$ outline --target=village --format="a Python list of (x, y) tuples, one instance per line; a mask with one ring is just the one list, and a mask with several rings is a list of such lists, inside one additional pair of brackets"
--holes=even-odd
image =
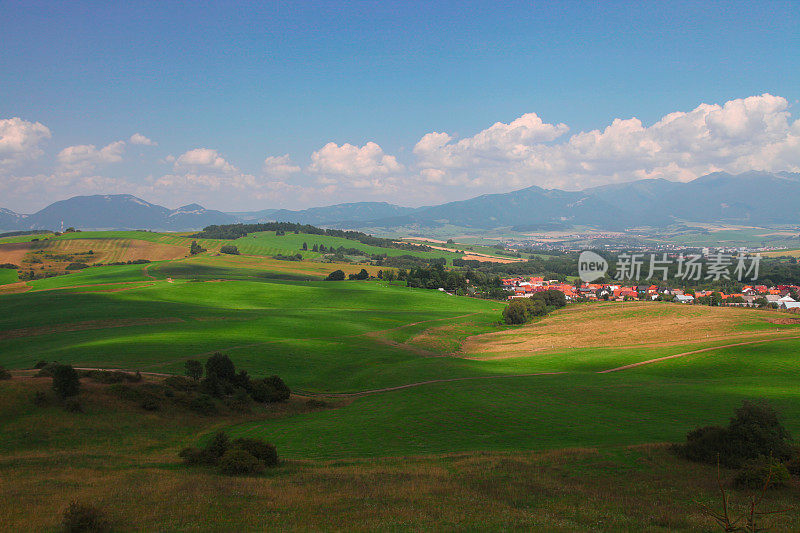
[(584, 283), (575, 285), (557, 280), (546, 280), (541, 277), (517, 277), (502, 279), (503, 286), (509, 292), (508, 299), (528, 298), (539, 292), (550, 290), (555, 290), (563, 293), (567, 301), (632, 301), (647, 300), (670, 301), (683, 304), (699, 304), (750, 307), (761, 307), (800, 312), (800, 285), (779, 285), (769, 287), (765, 285), (745, 285), (740, 292), (728, 294), (717, 291), (670, 288), (653, 284), (628, 286), (617, 284)]

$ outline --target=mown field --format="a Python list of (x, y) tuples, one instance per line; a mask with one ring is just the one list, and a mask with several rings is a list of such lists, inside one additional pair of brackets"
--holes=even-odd
[[(503, 304), (372, 281), (320, 282), (331, 264), (209, 255), (148, 264), (90, 268), (75, 274), (31, 282), (27, 293), (0, 295), (0, 364), (14, 371), (15, 379), (0, 382), (0, 490), (13, 496), (0, 502), (0, 529), (47, 529), (57, 526), (59, 510), (75, 497), (105, 505), (122, 529), (142, 529), (471, 529), (530, 528), (545, 530), (713, 530), (693, 501), (714, 499), (714, 469), (685, 462), (672, 455), (662, 443), (680, 441), (690, 428), (724, 423), (743, 399), (766, 398), (782, 413), (786, 428), (800, 436), (800, 329), (789, 314), (753, 310), (692, 307), (653, 302), (569, 306), (534, 324), (512, 328), (498, 324)], [(187, 358), (203, 359), (221, 350), (253, 376), (279, 374), (297, 394), (288, 404), (245, 415), (205, 418), (184, 413), (146, 412), (121, 402), (100, 386), (86, 386), (84, 413), (66, 413), (58, 407), (36, 408), (29, 401), (32, 391), (48, 384), (26, 372), (39, 360), (180, 375)], [(285, 463), (266, 477), (224, 478), (179, 464), (176, 454), (182, 447), (198, 443), (220, 428), (236, 436), (258, 436), (275, 443)], [(800, 494), (797, 484), (767, 497), (771, 506), (793, 505)], [(775, 530), (792, 531), (800, 528), (800, 513), (793, 512), (774, 519)], [(325, 401), (326, 407), (308, 408), (306, 397)]]

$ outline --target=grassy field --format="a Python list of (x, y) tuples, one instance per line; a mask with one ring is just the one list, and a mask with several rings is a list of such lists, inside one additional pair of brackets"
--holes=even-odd
[(18, 280), (18, 275), (16, 270), (8, 269), (0, 269), (0, 285), (17, 282)]
[[(0, 365), (15, 370), (15, 380), (0, 382), (0, 489), (19, 505), (0, 504), (1, 529), (48, 529), (57, 524), (57, 512), (74, 497), (103, 503), (118, 522), (136, 529), (245, 529), (271, 527), (315, 529), (420, 529), (434, 519), (443, 529), (526, 528), (557, 530), (710, 530), (710, 524), (691, 501), (713, 497), (713, 469), (679, 461), (659, 443), (680, 441), (691, 427), (724, 423), (743, 399), (766, 398), (782, 413), (787, 429), (800, 436), (800, 326), (787, 314), (769, 311), (702, 307), (653, 302), (573, 305), (533, 324), (510, 328), (497, 323), (504, 304), (372, 281), (319, 282), (335, 265), (208, 253), (195, 257), (149, 264), (91, 268), (71, 275), (30, 282), (27, 293), (0, 295)], [(138, 369), (155, 373), (182, 373), (186, 358), (203, 359), (220, 350), (253, 376), (279, 374), (297, 394), (288, 404), (246, 415), (205, 419), (184, 413), (144, 412), (113, 397), (101, 386), (87, 386), (84, 414), (66, 414), (59, 408), (34, 408), (29, 399), (33, 390), (48, 384), (23, 372), (38, 360), (59, 361), (85, 367)], [(221, 427), (236, 436), (259, 436), (275, 443), (285, 463), (265, 478), (228, 479), (177, 465), (177, 450), (200, 442)], [(769, 504), (783, 505), (800, 495), (798, 485), (769, 496)], [(776, 519), (777, 530), (798, 530), (800, 517), (796, 513)], [(323, 399), (328, 408), (308, 408), (306, 397)]]

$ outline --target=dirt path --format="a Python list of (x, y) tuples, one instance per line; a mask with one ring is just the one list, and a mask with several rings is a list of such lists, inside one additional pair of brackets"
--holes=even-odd
[(615, 372), (629, 369), (645, 365), (695, 354), (718, 350), (733, 347), (745, 345), (758, 344), (790, 339), (798, 339), (800, 336), (785, 336), (776, 338), (747, 341), (700, 349), (647, 360), (597, 372), (601, 374)]
[(515, 374), (450, 378), (439, 379), (417, 382), (396, 386), (354, 392), (342, 393), (322, 393), (298, 390), (293, 392), (306, 396), (331, 397), (357, 397), (417, 387), (431, 384), (479, 380), (530, 377), (538, 376), (561, 375), (568, 372), (539, 372), (537, 373)]

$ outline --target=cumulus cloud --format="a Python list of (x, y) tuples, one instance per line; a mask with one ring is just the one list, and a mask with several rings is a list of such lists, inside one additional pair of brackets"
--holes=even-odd
[(378, 176), (384, 176), (404, 170), (403, 165), (398, 162), (395, 156), (387, 155), (379, 145), (373, 142), (367, 142), (364, 146), (360, 147), (346, 143), (340, 146), (334, 143), (330, 142), (317, 151), (312, 153), (309, 171), (330, 176), (339, 176), (351, 178), (362, 178)]
[(151, 146), (157, 146), (156, 142), (139, 133), (135, 133), (130, 137), (129, 142), (134, 145)]
[(300, 167), (292, 163), (289, 154), (285, 154), (281, 156), (269, 156), (264, 160), (263, 169), (264, 173), (269, 176), (286, 176), (297, 173), (301, 171)]
[(729, 101), (722, 105), (701, 104), (691, 111), (669, 113), (648, 128), (638, 118), (614, 119), (606, 128), (577, 133), (559, 142), (554, 142), (569, 130), (565, 124), (546, 124), (535, 114), (526, 114), (508, 124), (498, 123), (470, 137), (455, 141), (448, 133), (434, 132), (423, 136), (412, 151), (417, 158), (418, 182), (499, 190), (530, 185), (576, 189), (602, 184), (654, 177), (686, 181), (707, 173), (720, 170), (739, 172), (750, 170), (800, 170), (800, 151), (797, 146), (800, 121), (791, 122), (786, 99), (768, 94)]
[(70, 146), (60, 151), (57, 157), (60, 167), (59, 171), (77, 174), (86, 173), (92, 171), (99, 165), (112, 163), (116, 163), (122, 161), (125, 148), (125, 141), (117, 141), (99, 149), (94, 145), (80, 145)]
[(8, 119), (0, 119), (0, 165), (11, 165), (25, 160), (39, 158), (43, 153), (39, 143), (51, 137), (51, 132), (46, 126), (38, 122), (29, 122), (16, 117)]
[(175, 161), (174, 165), (176, 170), (228, 173), (232, 173), (237, 171), (236, 167), (231, 164), (220, 155), (217, 150), (205, 148), (197, 148), (188, 151), (179, 156)]

